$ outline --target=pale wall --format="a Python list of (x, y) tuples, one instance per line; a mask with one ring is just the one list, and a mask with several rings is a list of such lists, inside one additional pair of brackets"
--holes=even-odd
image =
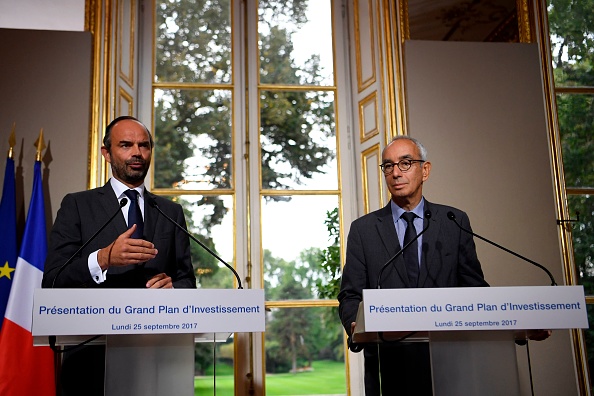
[[(555, 216), (555, 205), (538, 47), (534, 44), (479, 43), (408, 41), (405, 50), (410, 135), (419, 139), (426, 145), (433, 168), (423, 192), (429, 200), (458, 207), (468, 213), (474, 232), (546, 266), (561, 284), (563, 279), (558, 227)], [(557, 330), (546, 342), (531, 342), (530, 348), (536, 395), (577, 395), (576, 379), (568, 330)], [(511, 255), (475, 238), (478, 253), (488, 282), (493, 286), (550, 285), (549, 277), (541, 270)], [(525, 347), (517, 347), (523, 394), (530, 394)]]
[(88, 153), (91, 87), (91, 37), (89, 32), (62, 32), (0, 29), (0, 53), (2, 57), (0, 64), (0, 184), (4, 181), (5, 160), (8, 149), (8, 139), (14, 121), (16, 126), (15, 166), (17, 170), (17, 205), (20, 213), (26, 213), (31, 193), (36, 149), (34, 144), (42, 127), (47, 148), (44, 152), (44, 184), (49, 227), (65, 193), (86, 189), (88, 173)]

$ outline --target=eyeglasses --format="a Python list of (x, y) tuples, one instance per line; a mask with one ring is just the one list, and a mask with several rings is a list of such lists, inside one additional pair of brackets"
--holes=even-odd
[(403, 159), (398, 162), (394, 163), (390, 162), (386, 162), (380, 165), (379, 165), (385, 175), (388, 175), (392, 173), (394, 169), (394, 166), (397, 166), (400, 171), (405, 172), (409, 170), (415, 162), (422, 163), (426, 161), (422, 160), (419, 160)]

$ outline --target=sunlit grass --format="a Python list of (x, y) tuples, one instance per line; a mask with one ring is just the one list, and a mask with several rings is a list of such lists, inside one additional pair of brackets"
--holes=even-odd
[[(315, 361), (311, 371), (305, 371), (297, 373), (269, 374), (266, 375), (266, 396), (274, 396), (315, 395), (346, 395), (346, 390), (345, 367), (343, 362), (323, 361)], [(222, 369), (217, 366), (216, 391), (217, 396), (234, 396), (233, 375), (223, 375), (223, 371), (229, 373), (228, 369)], [(211, 375), (210, 377), (195, 377), (195, 395), (199, 396), (214, 395), (213, 388), (213, 379)]]

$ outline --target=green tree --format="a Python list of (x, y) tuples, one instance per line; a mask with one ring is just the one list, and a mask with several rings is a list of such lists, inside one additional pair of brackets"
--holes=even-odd
[[(580, 187), (594, 189), (594, 95), (588, 92), (580, 92), (579, 87), (594, 87), (594, 4), (594, 0), (551, 0), (548, 7), (555, 83), (557, 87), (573, 87), (578, 89), (571, 93), (557, 95), (557, 108), (562, 146), (564, 174), (567, 188)], [(569, 195), (568, 204), (571, 217), (575, 219), (579, 217), (579, 221), (572, 223), (572, 233), (575, 262), (579, 279), (587, 294), (594, 295), (594, 199), (590, 193)], [(594, 333), (590, 330), (585, 331), (588, 361), (591, 368), (594, 361)], [(594, 322), (594, 317), (590, 307), (588, 312), (590, 324)], [(593, 380), (591, 373), (590, 378), (591, 384)]]
[[(594, 74), (592, 70), (594, 63), (594, 0), (551, 0), (549, 4), (549, 25), (551, 36), (555, 86), (590, 87), (594, 85)], [(573, 93), (557, 95), (557, 109), (561, 136), (565, 182), (568, 188), (577, 187), (594, 188), (594, 94)], [(580, 221), (573, 225), (574, 256), (580, 278), (588, 294), (594, 294), (594, 268), (592, 256), (594, 245), (593, 221), (594, 204), (589, 194), (570, 196), (568, 203), (572, 217), (576, 218), (579, 212)]]
[[(186, 176), (197, 169), (190, 169), (187, 159), (196, 154), (196, 137), (205, 136), (198, 151), (208, 162), (202, 181), (215, 188), (229, 188), (231, 184), (231, 97), (222, 84), (221, 90), (203, 89), (165, 89), (155, 101), (155, 134), (160, 140), (155, 150), (155, 184), (160, 187), (171, 187), (187, 181)], [(231, 81), (231, 41), (229, 1), (179, 0), (157, 4), (156, 81), (164, 83), (227, 83)], [(312, 177), (328, 161), (334, 158), (334, 154), (327, 148), (314, 141), (310, 133), (315, 126), (329, 136), (333, 134), (333, 105), (328, 93), (307, 92), (264, 91), (261, 96), (261, 129), (264, 142), (262, 152), (263, 188), (286, 188), (279, 180), (283, 175), (271, 170), (276, 162), (286, 162), (294, 168), (292, 176), (295, 180)], [(299, 85), (320, 82), (319, 57), (315, 56), (302, 68), (295, 66), (290, 56), (292, 52), (291, 31), (279, 25), (275, 18), (280, 15), (290, 19), (284, 24), (296, 30), (306, 21), (307, 0), (269, 0), (260, 2), (260, 9), (268, 11), (260, 19), (260, 24), (270, 24), (260, 36), (261, 47), (260, 58), (262, 82), (268, 84)]]
[[(180, 188), (189, 185), (196, 190), (229, 189), (234, 186), (233, 161), (232, 89), (228, 84), (233, 80), (230, 19), (230, 0), (174, 0), (157, 3), (156, 30), (156, 82), (164, 84), (192, 83), (219, 84), (220, 89), (194, 87), (182, 88), (160, 88), (155, 91), (155, 136), (154, 185), (159, 188)], [(261, 121), (261, 171), (263, 188), (288, 189), (288, 180), (299, 183), (322, 171), (322, 167), (334, 158), (334, 153), (319, 140), (334, 136), (334, 112), (332, 95), (325, 92), (307, 91), (265, 90), (260, 95)], [(321, 80), (319, 58), (315, 55), (302, 67), (297, 67), (290, 57), (292, 50), (291, 33), (306, 22), (307, 0), (263, 0), (259, 2), (261, 33), (260, 73), (263, 83), (290, 85), (315, 84)], [(211, 227), (220, 223), (228, 211), (219, 196), (204, 196), (191, 204), (183, 203), (191, 213), (195, 207), (209, 206), (210, 214), (198, 222), (189, 222), (188, 226), (193, 233), (199, 232), (204, 242), (212, 247)], [(207, 257), (204, 263), (200, 262), (201, 283), (217, 273), (217, 266)], [(288, 164), (290, 171), (279, 172), (278, 164)], [(202, 261), (199, 252), (193, 250), (193, 256)], [(288, 199), (281, 197), (268, 197), (277, 200)]]
[[(311, 365), (311, 361), (323, 359), (340, 361), (343, 357), (343, 337), (340, 323), (336, 318), (335, 308), (299, 308), (278, 309), (269, 314), (266, 336), (266, 366), (268, 372), (280, 372), (293, 371)], [(300, 253), (298, 260), (289, 262), (271, 255), (270, 251), (264, 250), (264, 261), (266, 277), (264, 284), (268, 300), (299, 300), (315, 298), (316, 281), (327, 276), (320, 265), (321, 250), (316, 248), (309, 248)]]
[(591, 72), (592, 64), (592, 56), (594, 52), (594, 2), (590, 0), (550, 0), (548, 10), (549, 26), (552, 44), (552, 54), (555, 71), (555, 85), (594, 86), (594, 76)]
[(320, 265), (321, 275), (316, 282), (316, 287), (319, 298), (332, 299), (337, 299), (340, 288), (341, 273), (340, 262), (340, 237), (338, 207), (327, 213), (327, 217), (325, 221), (331, 241), (330, 245), (319, 253), (318, 258)]
[[(266, 372), (296, 372), (299, 367), (306, 364), (311, 366), (311, 356), (308, 346), (307, 340), (310, 327), (314, 325), (313, 316), (308, 308), (293, 308), (285, 309), (281, 308), (275, 310), (268, 315), (266, 337), (267, 348), (266, 353)], [(265, 249), (264, 256), (265, 269), (268, 275), (265, 287), (269, 300), (295, 300), (312, 298), (311, 290), (305, 285), (307, 270), (304, 266), (273, 257), (269, 251)]]
[[(340, 243), (340, 232), (338, 208), (327, 212), (327, 216), (325, 222), (329, 234), (330, 246), (318, 252), (317, 259), (320, 276), (316, 278), (315, 287), (318, 297), (322, 299), (331, 299), (336, 300), (340, 289), (341, 276)], [(320, 349), (319, 353), (322, 358), (337, 360), (342, 360), (344, 356), (343, 333), (340, 321), (337, 320), (338, 316), (338, 308), (334, 307), (329, 310), (325, 310), (321, 312), (320, 321), (326, 324), (325, 327), (334, 331), (327, 331), (315, 337), (316, 340), (321, 340), (324, 344)]]

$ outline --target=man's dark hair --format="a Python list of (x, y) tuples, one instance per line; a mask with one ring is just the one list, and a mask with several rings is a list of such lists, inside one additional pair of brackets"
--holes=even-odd
[(154, 147), (154, 143), (152, 135), (147, 127), (140, 121), (136, 118), (132, 116), (124, 115), (126, 116), (120, 116), (111, 121), (107, 126), (105, 130), (105, 134), (103, 140), (103, 145), (109, 152), (111, 148), (111, 131), (115, 124), (123, 120), (133, 120), (137, 122), (143, 126), (147, 133), (149, 137), (150, 141), (151, 149)]

